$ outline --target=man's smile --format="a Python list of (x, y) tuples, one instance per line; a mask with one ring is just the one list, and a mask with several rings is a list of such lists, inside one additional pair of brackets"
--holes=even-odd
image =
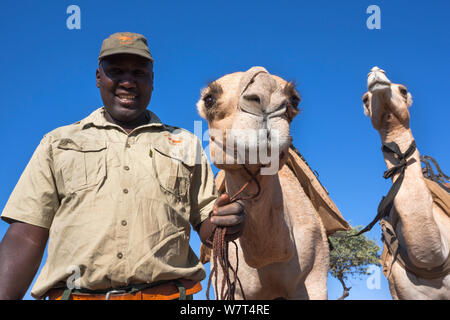
[(118, 93), (120, 94), (115, 94), (115, 96), (121, 105), (126, 106), (130, 106), (136, 103), (138, 98), (138, 95), (131, 93)]

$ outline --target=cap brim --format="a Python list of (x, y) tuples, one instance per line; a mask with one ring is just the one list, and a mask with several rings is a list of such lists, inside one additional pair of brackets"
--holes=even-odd
[(144, 50), (133, 48), (116, 48), (118, 49), (113, 49), (102, 52), (102, 53), (98, 58), (99, 62), (100, 61), (106, 57), (118, 54), (132, 54), (140, 56), (149, 60), (154, 63), (154, 61), (150, 54)]

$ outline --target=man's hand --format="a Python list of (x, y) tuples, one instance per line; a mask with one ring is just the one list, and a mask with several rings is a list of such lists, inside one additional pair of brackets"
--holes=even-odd
[(243, 204), (239, 200), (235, 202), (231, 203), (228, 194), (224, 193), (216, 201), (210, 218), (210, 222), (215, 225), (221, 227), (227, 227), (226, 233), (225, 240), (230, 241), (234, 240), (241, 236), (243, 232), (245, 224), (245, 219), (246, 217)]

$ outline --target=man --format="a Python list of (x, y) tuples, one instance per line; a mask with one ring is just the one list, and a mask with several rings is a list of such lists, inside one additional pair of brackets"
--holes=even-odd
[(212, 172), (198, 140), (190, 133), (161, 123), (156, 115), (147, 110), (153, 88), (153, 61), (144, 36), (127, 32), (114, 34), (104, 40), (100, 53), (96, 79), (104, 106), (76, 124), (58, 128), (44, 137), (22, 175), (2, 213), (2, 219), (11, 224), (0, 245), (0, 299), (22, 299), (39, 267), (46, 244), (49, 239), (47, 260), (31, 292), (34, 298), (67, 299), (170, 299), (192, 295), (202, 289), (199, 283), (205, 276), (205, 270), (189, 246), (190, 224), (199, 233), (202, 241), (209, 245), (215, 226), (228, 226), (227, 238), (231, 240), (241, 236), (245, 220), (244, 208), (238, 203), (230, 203), (226, 195), (217, 199)]

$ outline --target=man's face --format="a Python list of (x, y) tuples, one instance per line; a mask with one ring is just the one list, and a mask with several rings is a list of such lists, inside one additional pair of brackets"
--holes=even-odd
[(118, 54), (104, 58), (101, 63), (96, 73), (97, 86), (100, 90), (101, 97), (105, 108), (108, 114), (115, 120), (125, 123), (129, 123), (138, 119), (145, 111), (150, 101), (153, 88), (153, 67), (152, 62), (140, 56), (129, 54)]

